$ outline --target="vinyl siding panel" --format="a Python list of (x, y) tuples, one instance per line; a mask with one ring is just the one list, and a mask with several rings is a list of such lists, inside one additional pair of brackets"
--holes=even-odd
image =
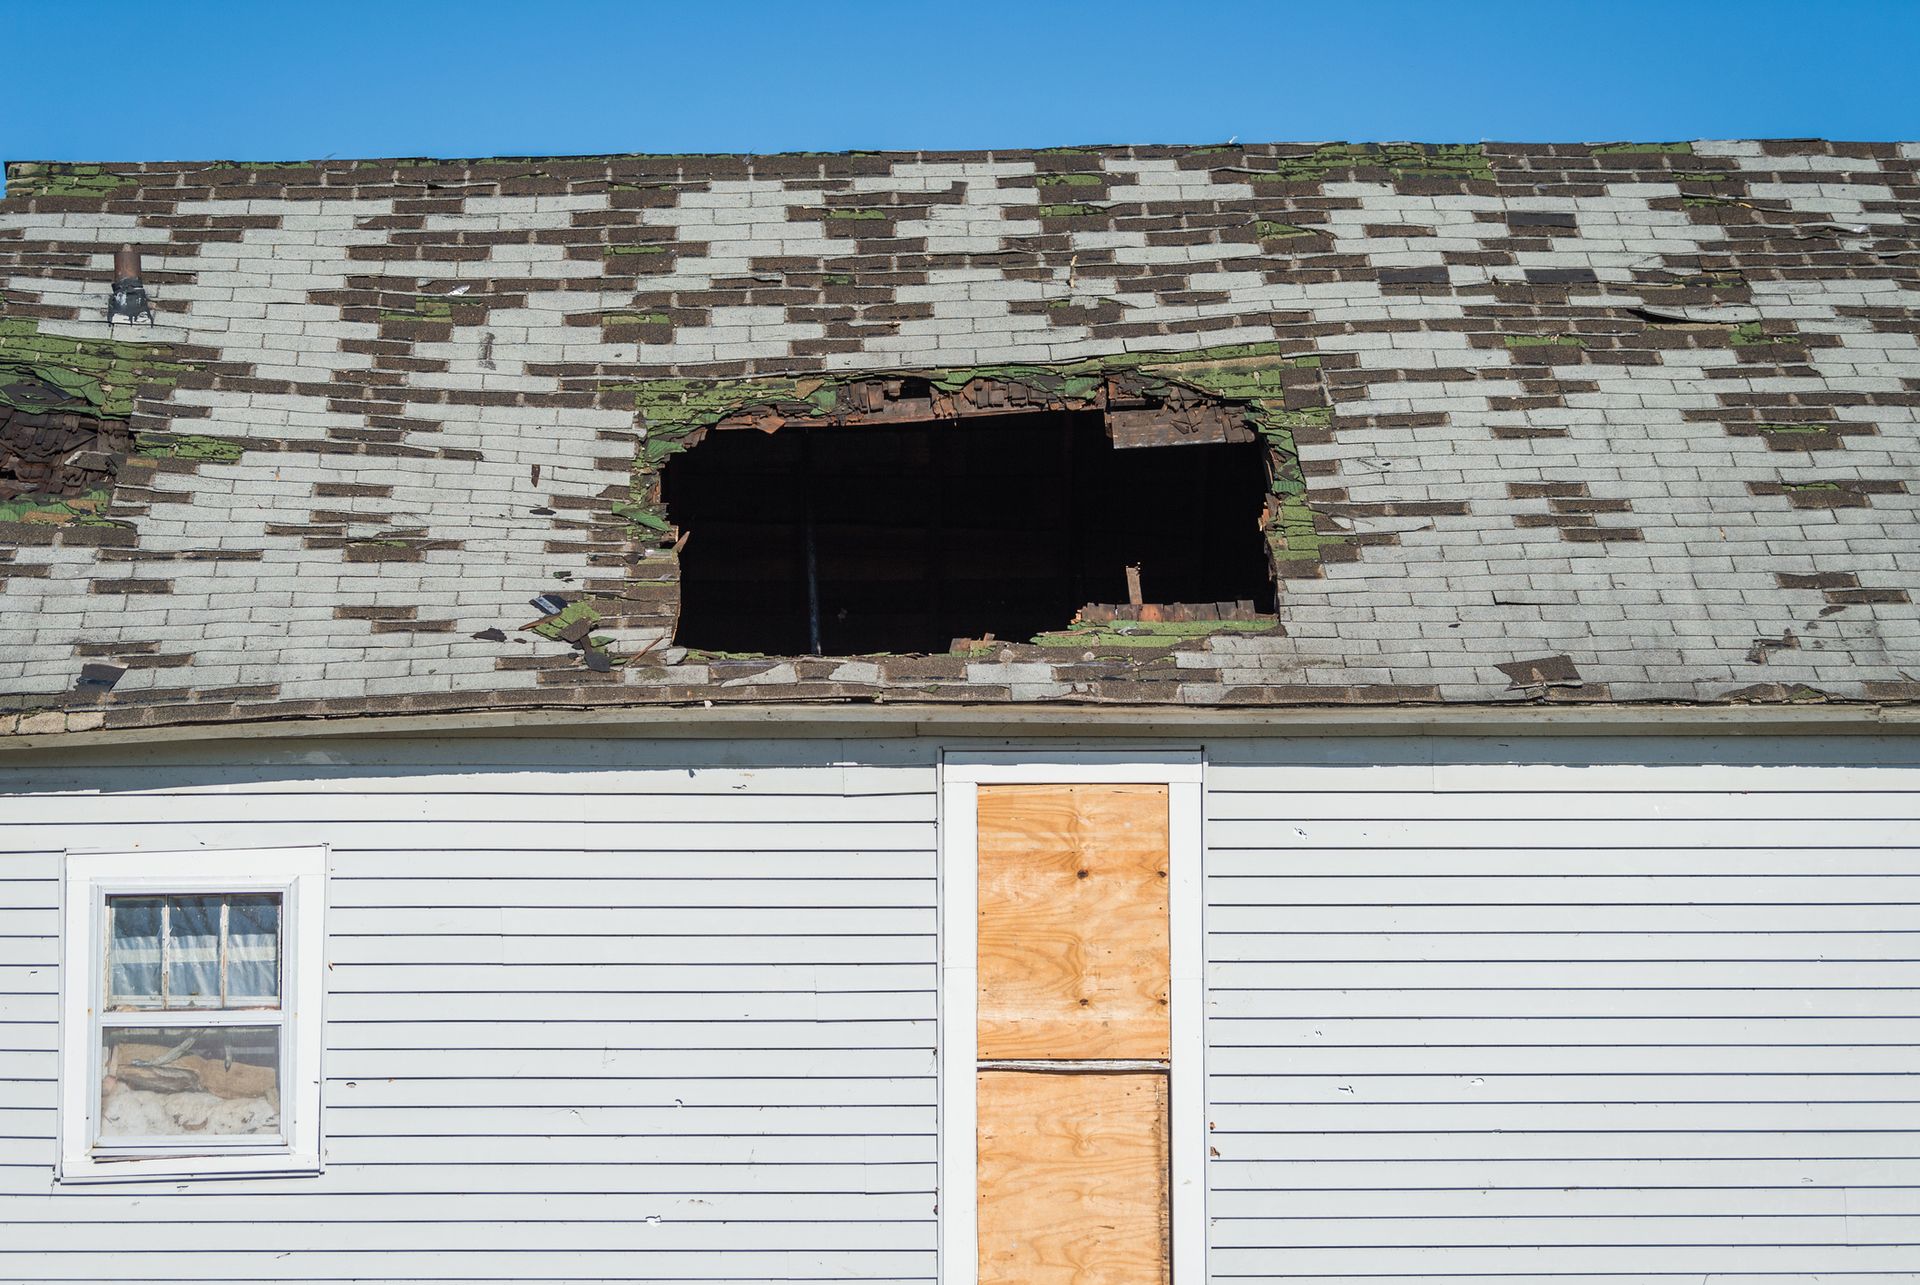
[(1920, 759), (1910, 741), (1392, 740), (1221, 742), (1210, 755), (1207, 801), (1211, 1275), (1216, 1279), (1330, 1282), (1525, 1282), (1913, 1280), (1920, 1272)]
[[(294, 750), (254, 768), (162, 753), (147, 761), (0, 769), (0, 1226), (0, 1279), (27, 1281), (456, 1280), (929, 1280), (935, 1275), (935, 748), (904, 742), (474, 741)], [(60, 850), (219, 847), (315, 842), (331, 844), (325, 1107), (327, 1170), (317, 1177), (53, 1188)]]

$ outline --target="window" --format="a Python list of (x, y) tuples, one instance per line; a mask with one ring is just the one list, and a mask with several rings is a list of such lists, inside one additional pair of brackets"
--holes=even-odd
[(68, 855), (64, 915), (60, 1152), (62, 1181), (313, 1172), (319, 1169), (319, 1103), (326, 849), (309, 848)]

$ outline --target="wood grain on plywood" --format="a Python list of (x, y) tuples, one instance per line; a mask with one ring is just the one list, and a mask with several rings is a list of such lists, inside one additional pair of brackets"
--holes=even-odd
[(978, 1052), (982, 1058), (1167, 1058), (1169, 1049), (1168, 794), (1164, 785), (1080, 785), (993, 785), (979, 787)]
[(982, 1285), (1163, 1285), (1169, 1278), (1167, 1082), (1165, 1074), (1057, 1074), (988, 1070), (978, 1075), (978, 1204), (979, 1280)]

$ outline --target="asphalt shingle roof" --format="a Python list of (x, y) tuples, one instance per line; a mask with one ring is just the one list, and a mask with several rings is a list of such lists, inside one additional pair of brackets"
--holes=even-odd
[[(0, 217), (0, 729), (22, 731), (383, 712), (732, 700), (1091, 701), (1200, 705), (1552, 701), (1920, 700), (1920, 496), (1920, 145), (1791, 141), (1629, 145), (1151, 147), (1004, 153), (12, 167)], [(1119, 370), (1222, 394), (1268, 428), (1296, 489), (1276, 498), (1270, 533), (1282, 573), (1277, 621), (1108, 647), (1097, 633), (946, 656), (728, 659), (673, 646), (673, 541), (649, 492), (660, 457), (720, 417), (774, 404), (831, 407), (864, 372), (937, 370), (964, 398), (969, 380), (995, 378), (1057, 400), (1073, 374)], [(108, 328), (103, 316), (115, 248), (140, 246), (157, 324)], [(532, 595), (558, 590), (597, 616), (589, 646), (529, 630)]]

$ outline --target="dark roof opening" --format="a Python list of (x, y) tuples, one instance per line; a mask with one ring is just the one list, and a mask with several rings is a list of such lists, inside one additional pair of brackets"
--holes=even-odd
[(669, 516), (684, 531), (677, 643), (706, 650), (786, 655), (945, 652), (959, 639), (1022, 640), (1069, 625), (1083, 605), (1130, 603), (1129, 567), (1138, 567), (1139, 601), (1150, 603), (1250, 603), (1253, 611), (1273, 611), (1273, 585), (1260, 524), (1268, 488), (1265, 448), (1254, 441), (1114, 448), (1100, 411), (1057, 411), (924, 423), (717, 430), (666, 464), (661, 485)]

